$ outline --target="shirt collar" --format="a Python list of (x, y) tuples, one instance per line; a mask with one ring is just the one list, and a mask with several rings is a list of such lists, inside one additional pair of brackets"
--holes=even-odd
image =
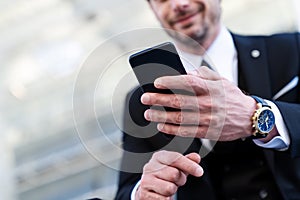
[(233, 82), (237, 82), (237, 53), (236, 49), (234, 45), (233, 39), (229, 31), (222, 25), (220, 32), (215, 40), (208, 49), (203, 57), (185, 52), (179, 52), (182, 60), (183, 64), (188, 72), (195, 69), (200, 66), (203, 58), (222, 76)]

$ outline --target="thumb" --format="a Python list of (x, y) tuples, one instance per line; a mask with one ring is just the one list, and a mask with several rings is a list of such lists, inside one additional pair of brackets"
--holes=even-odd
[(203, 67), (199, 67), (199, 68), (188, 73), (190, 75), (198, 76), (198, 77), (209, 80), (218, 80), (222, 78), (218, 73), (212, 70), (205, 66), (201, 66)]

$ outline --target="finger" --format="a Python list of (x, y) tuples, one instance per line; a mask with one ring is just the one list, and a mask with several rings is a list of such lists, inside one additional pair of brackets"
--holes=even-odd
[(149, 109), (145, 111), (144, 116), (146, 120), (156, 122), (166, 123), (170, 123), (180, 125), (180, 124), (191, 125), (201, 125), (208, 122), (209, 123), (210, 118), (210, 114), (201, 114), (200, 111), (196, 112), (186, 111), (176, 111), (170, 112), (155, 110)]
[(184, 90), (190, 92), (194, 94), (207, 94), (209, 91), (208, 87), (211, 83), (212, 84), (210, 80), (207, 80), (194, 75), (181, 75), (177, 76), (166, 76), (158, 78), (154, 81), (154, 84), (156, 88), (161, 89), (177, 89)]
[(204, 67), (201, 67), (188, 73), (188, 74), (193, 75), (200, 77), (204, 79), (211, 80), (218, 80), (223, 78), (216, 72), (212, 70), (207, 67), (203, 66)]
[(197, 163), (200, 163), (201, 159), (200, 155), (196, 153), (191, 153), (184, 156), (188, 158), (191, 160)]
[(201, 158), (199, 154), (195, 153), (191, 153), (184, 156), (191, 160), (199, 164), (201, 160)]
[(187, 177), (187, 175), (183, 173), (183, 172), (176, 168), (169, 166), (163, 169), (158, 171), (153, 174), (156, 177), (160, 179), (174, 183), (178, 186), (182, 186), (186, 183)]
[(155, 178), (152, 176), (143, 176), (141, 180), (141, 184), (140, 187), (147, 190), (163, 196), (166, 197), (170, 197), (174, 195), (177, 191), (178, 187), (176, 184), (162, 179), (156, 178)]
[(170, 94), (150, 93), (144, 93), (141, 97), (141, 102), (146, 105), (154, 105), (163, 106), (181, 109), (199, 109), (207, 104), (206, 102), (211, 100), (207, 98), (200, 96), (194, 96), (175, 94)]
[[(161, 161), (156, 159), (158, 156), (153, 156), (153, 158), (146, 164), (145, 165), (143, 169), (143, 173), (145, 176), (148, 175), (152, 175), (156, 177), (156, 178), (163, 179), (163, 180), (175, 183), (177, 186), (181, 186), (185, 184), (186, 182), (186, 176), (183, 172), (176, 168), (165, 164), (162, 164)], [(177, 159), (177, 156), (181, 156), (183, 155), (177, 153), (174, 155), (174, 160)], [(164, 156), (169, 156), (169, 154), (164, 154), (163, 151), (159, 153), (161, 153), (164, 155), (158, 157), (160, 158)]]
[(182, 125), (180, 126), (171, 124), (167, 124), (159, 123), (158, 125), (157, 123), (157, 128), (159, 131), (169, 135), (184, 137), (199, 138), (208, 139), (216, 141), (227, 141), (237, 139), (236, 137), (232, 137), (235, 135), (222, 135), (222, 127), (217, 127), (209, 129), (209, 127), (214, 127), (213, 125), (203, 126), (186, 126)]
[(153, 155), (154, 159), (155, 159), (159, 162), (166, 165), (169, 165), (178, 169), (184, 172), (185, 173), (190, 174), (197, 177), (201, 176), (203, 172), (202, 168), (196, 163), (193, 161), (180, 154), (175, 152), (161, 151), (161, 153), (156, 153)]
[[(208, 128), (207, 126), (181, 126), (170, 124), (166, 124), (160, 123), (157, 125), (157, 129), (161, 132), (171, 135), (174, 135), (182, 137), (186, 137), (201, 138), (207, 138), (207, 134)], [(211, 139), (213, 138), (208, 138)]]

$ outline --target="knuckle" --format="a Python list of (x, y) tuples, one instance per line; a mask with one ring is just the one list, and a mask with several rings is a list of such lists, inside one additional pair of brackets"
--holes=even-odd
[(181, 182), (180, 185), (181, 186), (185, 185), (185, 184), (187, 181), (187, 176), (183, 176), (182, 184)]
[(193, 87), (197, 85), (197, 83), (195, 82), (197, 82), (194, 76), (187, 76), (185, 80), (188, 86)]
[(183, 174), (180, 178), (176, 183), (176, 185), (180, 186), (178, 187), (185, 185), (185, 184), (187, 180), (187, 176)]
[(208, 98), (205, 98), (204, 103), (203, 101), (201, 102), (204, 106), (206, 109), (207, 110), (211, 110), (213, 106), (212, 105), (212, 99), (211, 101), (210, 97), (206, 97)]
[(186, 106), (187, 103), (188, 105), (188, 99), (186, 99), (186, 97), (182, 95), (175, 95), (173, 103), (173, 106), (177, 108), (181, 108)]
[(173, 154), (169, 156), (176, 160), (180, 157), (182, 156), (179, 152), (175, 152), (175, 151), (171, 153)]
[(141, 181), (140, 182), (139, 190), (140, 190), (145, 186), (146, 182), (145, 177), (142, 177)]
[(169, 125), (168, 124), (165, 124), (161, 127), (160, 131), (169, 133), (170, 131), (171, 133), (171, 129)]
[(203, 103), (202, 99), (198, 96), (197, 95), (194, 99), (193, 97), (193, 101), (191, 101), (191, 107), (197, 110), (199, 110), (203, 109)]
[(183, 112), (177, 112), (176, 115), (175, 119), (175, 123), (180, 124), (183, 122), (184, 118), (183, 114), (181, 113)]
[(175, 96), (171, 104), (172, 106), (172, 107), (176, 108), (180, 108), (181, 106), (181, 99), (182, 99), (179, 95), (175, 95)]
[(180, 172), (178, 170), (174, 170), (172, 173), (170, 178), (172, 182), (175, 182), (179, 180), (180, 178)]
[(148, 163), (146, 163), (143, 168), (143, 176), (147, 177), (148, 175), (153, 174), (156, 170), (155, 166), (154, 168), (155, 165)]
[(143, 172), (145, 173), (149, 172), (149, 163), (146, 163), (143, 167)]
[(210, 119), (210, 121), (212, 124), (212, 126), (217, 126), (219, 121), (219, 117), (216, 115), (212, 115)]
[(199, 137), (204, 138), (210, 138), (208, 134), (207, 135), (208, 131), (208, 127), (204, 126), (206, 127), (202, 127), (198, 129), (197, 134)]
[(160, 154), (163, 152), (161, 151), (156, 151), (158, 152), (154, 152), (152, 156), (152, 160), (153, 159), (157, 160), (160, 156)]
[(200, 128), (199, 127), (196, 131), (196, 135), (201, 138), (204, 138), (203, 130)]
[(160, 150), (155, 152), (154, 152), (150, 161), (151, 162), (157, 162), (162, 159), (165, 159), (166, 156), (168, 156), (168, 151), (164, 150)]
[(143, 192), (140, 196), (140, 200), (147, 200), (152, 199), (150, 193), (146, 192)]
[(203, 120), (204, 124), (206, 125), (210, 125), (210, 123), (212, 119), (212, 115), (211, 114), (207, 114)]
[(167, 185), (166, 185), (165, 189), (166, 195), (170, 196), (176, 193), (177, 189), (177, 186), (174, 184), (169, 184)]
[(194, 127), (190, 128), (187, 136), (192, 137), (197, 137), (199, 130), (200, 129), (202, 128), (199, 126), (192, 126)]
[(140, 182), (139, 190), (141, 191), (145, 188), (146, 188), (148, 183), (147, 178), (143, 177)]

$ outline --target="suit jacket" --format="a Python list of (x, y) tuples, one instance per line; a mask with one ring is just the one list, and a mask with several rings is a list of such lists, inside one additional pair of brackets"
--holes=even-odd
[[(177, 195), (178, 199), (223, 199), (214, 188), (218, 187), (222, 188), (221, 193), (231, 191), (230, 184), (234, 177), (240, 177), (239, 181), (245, 183), (246, 187), (252, 186), (253, 177), (258, 176), (257, 183), (262, 183), (259, 178), (259, 173), (245, 181), (240, 181), (247, 175), (235, 173), (244, 167), (250, 167), (249, 172), (258, 169), (265, 169), (271, 181), (282, 199), (300, 199), (300, 87), (298, 80), (300, 73), (300, 37), (298, 33), (291, 34), (280, 34), (269, 36), (245, 36), (233, 35), (234, 42), (238, 53), (238, 70), (239, 78), (238, 82), (239, 88), (251, 94), (273, 101), (279, 109), (286, 125), (291, 139), (291, 143), (288, 151), (280, 151), (258, 147), (250, 140), (243, 141), (239, 140), (228, 142), (218, 142), (213, 151), (206, 156), (205, 148), (201, 148), (201, 140), (191, 138), (169, 137), (157, 131), (154, 123), (149, 123), (144, 119), (143, 112), (148, 108), (140, 103), (140, 98), (142, 91), (138, 88), (134, 90), (128, 95), (125, 107), (123, 145), (124, 150), (119, 179), (119, 187), (115, 199), (129, 199), (132, 189), (140, 178), (143, 166), (151, 157), (153, 152), (163, 149), (180, 152), (184, 154), (191, 152), (199, 152), (204, 157), (200, 163), (206, 173), (200, 178), (189, 176), (186, 184), (178, 190)], [(260, 53), (254, 56), (250, 53), (256, 50)], [(243, 190), (244, 186), (235, 190)], [(224, 185), (223, 180), (228, 180)], [(253, 192), (258, 190), (254, 187)]]

